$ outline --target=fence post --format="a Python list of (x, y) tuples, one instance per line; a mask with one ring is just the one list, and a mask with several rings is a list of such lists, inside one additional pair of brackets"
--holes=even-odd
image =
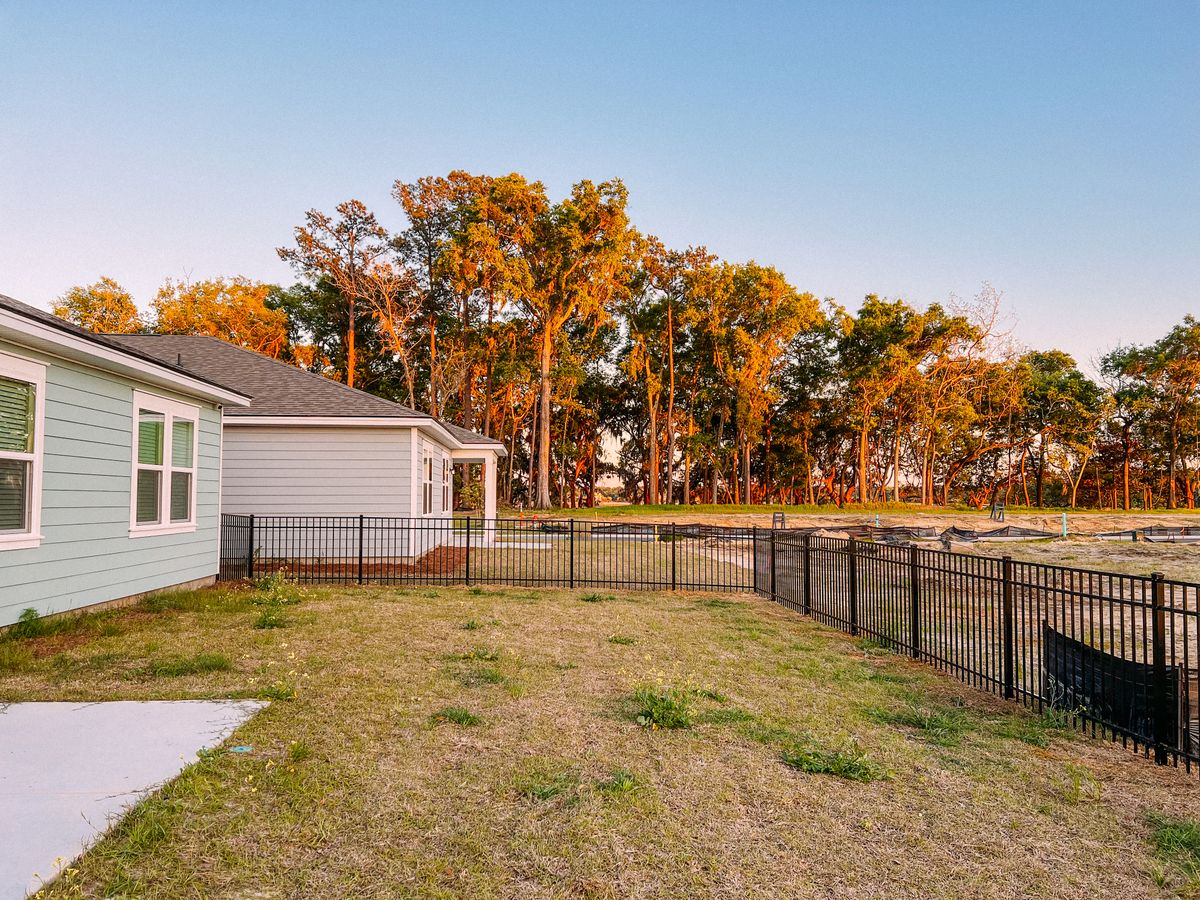
[(569, 587), (573, 589), (575, 586), (575, 567), (574, 563), (575, 555), (575, 522), (573, 518), (569, 520), (569, 530), (570, 534), (569, 541)]
[(466, 525), (466, 540), (465, 545), (466, 549), (465, 568), (465, 584), (470, 587), (471, 583), (471, 519), (469, 515), (465, 517)]
[(752, 556), (753, 563), (752, 580), (752, 588), (755, 593), (761, 593), (759, 586), (759, 563), (758, 552), (759, 542), (758, 525), (752, 526), (752, 545), (753, 549)]
[(807, 532), (803, 535), (802, 543), (803, 549), (803, 579), (802, 608), (805, 615), (811, 615), (811, 563), (810, 542), (811, 534)]
[(858, 633), (858, 587), (857, 554), (857, 540), (852, 536), (849, 540), (849, 590), (850, 594), (849, 601), (849, 614), (850, 634), (855, 637)]
[(921, 628), (919, 547), (913, 542), (909, 547), (910, 591), (910, 632), (911, 654), (914, 659), (919, 659), (921, 654)]
[(671, 526), (670, 557), (671, 557), (671, 589), (674, 591), (677, 587), (676, 543), (677, 541), (676, 524), (672, 521)]
[(357, 573), (357, 583), (362, 586), (364, 579), (364, 525), (365, 517), (361, 513), (358, 518), (358, 550)]
[(770, 546), (770, 597), (774, 602), (777, 597), (776, 540), (776, 532), (773, 527), (770, 533), (769, 548)]
[(1011, 700), (1015, 698), (1015, 679), (1016, 659), (1015, 636), (1015, 606), (1013, 576), (1013, 561), (1011, 556), (1005, 555), (1002, 560), (1003, 620), (1003, 645), (1004, 649), (1003, 682), (1004, 698)]
[(247, 549), (246, 554), (246, 575), (247, 579), (254, 579), (255, 541), (255, 517), (252, 513), (249, 517)]
[(1153, 716), (1153, 732), (1155, 747), (1155, 762), (1159, 765), (1168, 765), (1168, 743), (1171, 739), (1168, 729), (1171, 713), (1167, 688), (1165, 617), (1165, 586), (1163, 573), (1156, 572), (1151, 575), (1152, 600), (1153, 692), (1152, 704)]

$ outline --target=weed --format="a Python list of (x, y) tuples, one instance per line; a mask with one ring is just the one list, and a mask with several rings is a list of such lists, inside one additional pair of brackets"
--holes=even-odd
[(274, 701), (288, 702), (294, 700), (297, 695), (295, 687), (285, 680), (280, 679), (275, 681), (263, 688), (258, 692), (259, 699)]
[(233, 667), (228, 657), (222, 654), (202, 652), (189, 657), (181, 656), (171, 656), (153, 661), (146, 667), (145, 673), (153, 677), (177, 677), (229, 670)]
[(478, 596), (485, 594), (485, 589), (481, 587), (476, 586), (470, 588), (468, 592), (473, 595)]
[(303, 597), (302, 592), (290, 577), (285, 569), (280, 569), (275, 572), (258, 579), (255, 583), (255, 594), (251, 601), (256, 605), (271, 606), (293, 605), (301, 602)]
[(1098, 801), (1101, 797), (1101, 786), (1091, 771), (1083, 766), (1067, 763), (1064, 766), (1066, 779), (1060, 783), (1062, 795), (1067, 802), (1073, 804)]
[(628, 636), (613, 634), (608, 637), (607, 642), (618, 645), (633, 645), (637, 643), (636, 639)]
[(636, 720), (643, 727), (653, 729), (679, 729), (688, 728), (692, 725), (691, 691), (677, 688), (654, 685), (643, 685), (636, 688), (633, 693), (633, 700), (637, 707)]
[(289, 761), (295, 763), (304, 761), (312, 756), (312, 752), (308, 745), (304, 741), (298, 740), (294, 740), (289, 743), (287, 750), (287, 757)]
[(609, 777), (596, 783), (596, 790), (602, 794), (609, 796), (626, 796), (634, 793), (641, 789), (642, 785), (640, 780), (635, 773), (628, 769), (620, 767), (612, 770)]
[(454, 724), (463, 727), (469, 727), (477, 725), (483, 721), (480, 717), (461, 707), (445, 707), (431, 714), (429, 720), (431, 725)]
[(30, 639), (40, 637), (52, 633), (57, 630), (52, 620), (42, 618), (35, 608), (26, 608), (19, 614), (18, 621), (9, 628), (6, 637), (18, 640)]
[(1155, 812), (1148, 812), (1147, 819), (1152, 830), (1151, 839), (1157, 855), (1166, 863), (1178, 870), (1188, 883), (1188, 888), (1200, 892), (1200, 822), (1189, 819), (1178, 819)]
[(596, 602), (615, 601), (617, 598), (613, 595), (608, 595), (597, 593), (588, 593), (580, 596), (580, 601), (592, 603)]
[(288, 619), (278, 607), (267, 607), (262, 610), (254, 623), (254, 628), (259, 629), (277, 629), (287, 627), (289, 623)]
[(0, 673), (9, 673), (22, 671), (32, 666), (34, 660), (31, 652), (26, 648), (12, 641), (0, 642)]
[(918, 731), (925, 740), (934, 745), (945, 747), (953, 747), (958, 745), (971, 726), (969, 718), (960, 707), (946, 707), (940, 708), (912, 703), (902, 711), (873, 709), (868, 711), (869, 716), (880, 723), (911, 728)]
[(865, 783), (888, 778), (887, 772), (884, 768), (870, 759), (867, 754), (855, 745), (851, 744), (847, 747), (832, 750), (816, 747), (795, 747), (782, 751), (781, 760), (790, 767), (814, 774), (828, 774), (848, 780)]
[(461, 629), (471, 631), (480, 629), (484, 626), (475, 619), (470, 619), (462, 624)]
[(692, 688), (692, 692), (695, 696), (722, 704), (728, 702), (728, 697), (718, 691), (708, 688)]

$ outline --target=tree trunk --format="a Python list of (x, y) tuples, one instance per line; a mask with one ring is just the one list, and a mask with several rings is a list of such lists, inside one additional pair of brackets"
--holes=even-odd
[(355, 340), (356, 324), (356, 301), (352, 295), (347, 298), (349, 321), (346, 338), (346, 385), (354, 388), (357, 359)]
[(657, 413), (655, 400), (648, 395), (649, 433), (647, 441), (648, 449), (648, 466), (647, 503), (652, 505), (659, 503), (659, 459)]
[(548, 325), (543, 331), (540, 358), (540, 390), (538, 432), (538, 459), (536, 508), (547, 509), (551, 507), (550, 484), (550, 433), (551, 393), (550, 374), (552, 359), (552, 341), (553, 337), (551, 329)]
[(743, 461), (744, 502), (747, 504), (753, 504), (751, 473), (751, 450), (749, 438), (746, 436), (742, 438), (743, 450)]

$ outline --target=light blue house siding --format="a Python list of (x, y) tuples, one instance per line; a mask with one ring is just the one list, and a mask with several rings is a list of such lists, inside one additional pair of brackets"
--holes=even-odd
[[(0, 341), (0, 352), (47, 364), (41, 511), (43, 541), (36, 548), (0, 549), (0, 627), (15, 622), (24, 609), (33, 608), (40, 614), (55, 613), (212, 578), (218, 570), (219, 495), (222, 411), (214, 404), (112, 374)], [(135, 389), (199, 408), (196, 472), (196, 529), (182, 534), (130, 536), (130, 523)]]

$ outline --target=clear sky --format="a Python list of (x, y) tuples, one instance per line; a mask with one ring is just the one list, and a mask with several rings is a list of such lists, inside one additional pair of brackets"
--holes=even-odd
[(868, 291), (923, 303), (976, 292), (985, 279), (1003, 291), (1023, 344), (1068, 349), (1083, 361), (1120, 342), (1152, 340), (1200, 304), (1200, 3), (997, 2), (769, 4), (461, 3), (65, 3), (7, 0), (0, 5), (0, 291), (45, 307), (70, 285), (115, 276), (145, 305), (164, 278), (236, 275), (289, 283), (292, 274), (274, 253), (308, 209), (360, 197), (393, 228), (402, 222), (389, 185), (458, 168), (495, 175), (518, 170), (561, 196), (575, 179), (621, 177), (629, 188), (634, 222), (672, 245), (704, 244), (725, 258), (775, 264), (799, 287), (853, 306)]

